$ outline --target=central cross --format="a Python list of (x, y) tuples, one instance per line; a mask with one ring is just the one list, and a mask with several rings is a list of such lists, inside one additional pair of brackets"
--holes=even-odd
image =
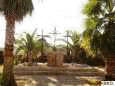
[(56, 27), (55, 27), (53, 32), (48, 34), (52, 34), (54, 37), (54, 42), (53, 40), (54, 44), (54, 48), (53, 46), (54, 51), (56, 51), (56, 45), (57, 35), (62, 33), (58, 33)]

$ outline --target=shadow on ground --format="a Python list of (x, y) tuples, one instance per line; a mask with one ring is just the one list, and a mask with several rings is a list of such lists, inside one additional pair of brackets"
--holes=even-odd
[[(69, 66), (63, 68), (59, 67), (61, 68), (48, 67), (47, 65), (40, 64), (42, 65), (32, 66), (22, 66), (24, 65), (20, 66), (16, 66), (15, 71), (15, 76), (17, 77), (15, 77), (18, 83), (18, 86), (100, 86), (100, 81), (104, 80), (104, 72), (103, 68), (93, 67), (91, 67), (87, 65), (79, 64), (75, 64), (71, 66), (70, 64), (65, 64)], [(60, 74), (52, 74), (52, 72), (56, 72)], [(60, 71), (64, 73), (59, 73)], [(46, 73), (43, 73), (44, 72)]]
[(103, 80), (103, 77), (92, 77), (78, 76), (63, 75), (56, 75), (58, 76), (54, 75), (53, 76), (49, 75), (51, 76), (45, 75), (31, 75), (33, 76), (29, 75), (31, 76), (15, 76), (17, 77), (17, 81), (21, 80), (25, 80), (25, 85), (23, 86), (99, 86), (99, 81)]

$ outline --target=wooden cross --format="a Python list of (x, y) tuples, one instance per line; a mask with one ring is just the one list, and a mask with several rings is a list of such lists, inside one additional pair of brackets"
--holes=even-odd
[(64, 37), (66, 38), (67, 44), (67, 55), (68, 57), (70, 52), (69, 51), (69, 45), (68, 47), (69, 43), (69, 39), (68, 41), (69, 37), (72, 37), (69, 35), (69, 31), (66, 31), (66, 35)]
[(58, 33), (56, 29), (56, 27), (55, 27), (53, 32), (48, 34), (52, 34), (54, 37), (54, 51), (56, 51), (56, 45), (57, 35), (62, 33)]
[(36, 35), (39, 36), (40, 36), (42, 41), (41, 48), (41, 56), (43, 56), (44, 52), (43, 54), (44, 47), (44, 43), (43, 42), (46, 36), (47, 37), (51, 37), (48, 35), (44, 35), (44, 31), (42, 29), (41, 31), (41, 35)]

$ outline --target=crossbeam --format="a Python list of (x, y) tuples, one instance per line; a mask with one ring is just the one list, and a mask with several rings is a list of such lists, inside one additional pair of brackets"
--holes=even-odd
[(54, 37), (54, 50), (56, 50), (56, 45), (57, 35), (62, 33), (58, 33), (57, 29), (55, 28), (57, 27), (55, 27), (53, 32), (48, 34), (52, 34)]

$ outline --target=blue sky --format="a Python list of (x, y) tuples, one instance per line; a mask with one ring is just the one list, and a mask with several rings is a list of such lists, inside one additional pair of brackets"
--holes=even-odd
[[(65, 30), (75, 30), (81, 33), (82, 32), (84, 28), (83, 23), (85, 17), (82, 13), (82, 11), (84, 4), (88, 1), (86, 0), (33, 0), (34, 8), (34, 10), (32, 16), (27, 15), (23, 21), (24, 22), (18, 23), (16, 23), (16, 37), (18, 37), (19, 39), (20, 34), (24, 33), (22, 32), (27, 32), (32, 33), (36, 27), (38, 29), (36, 33), (40, 35), (41, 29), (44, 29), (44, 33), (47, 34), (52, 31), (53, 31), (54, 27), (56, 27), (59, 32), (64, 33)], [(2, 15), (1, 13), (0, 18), (0, 47), (4, 47), (5, 31), (5, 20), (3, 16)], [(52, 40), (47, 40), (50, 41)]]

